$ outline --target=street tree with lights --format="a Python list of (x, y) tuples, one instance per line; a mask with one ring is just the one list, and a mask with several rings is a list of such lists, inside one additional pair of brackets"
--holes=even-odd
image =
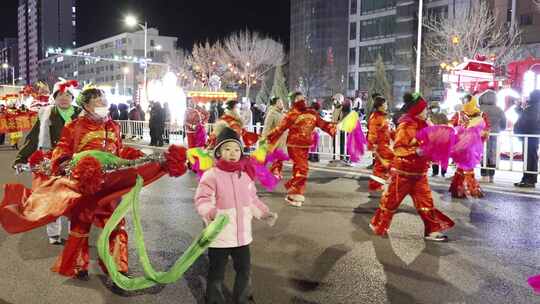
[(424, 26), (429, 32), (425, 40), (425, 51), (429, 59), (435, 60), (441, 64), (441, 68), (448, 69), (462, 62), (464, 58), (474, 59), (479, 55), (487, 56), (497, 66), (504, 65), (513, 59), (518, 50), (520, 43), (520, 32), (516, 24), (508, 25), (494, 14), (488, 4), (483, 1), (477, 4), (473, 4), (470, 9), (451, 18), (444, 16), (430, 15), (424, 21)]
[(204, 87), (208, 86), (208, 82), (213, 75), (220, 77), (222, 83), (226, 86), (228, 82), (227, 81), (229, 70), (229, 66), (225, 63), (221, 62), (220, 59), (224, 50), (221, 42), (217, 42), (212, 45), (208, 40), (204, 43), (196, 43), (193, 47), (192, 55), (186, 57), (186, 64), (189, 68), (191, 74), (194, 79)]
[(257, 33), (246, 30), (232, 34), (224, 41), (223, 46), (224, 50), (221, 54), (219, 61), (223, 64), (227, 65), (229, 71), (238, 79), (237, 83), (242, 86), (245, 86), (245, 96), (250, 97), (250, 88), (263, 80), (265, 75), (274, 68), (283, 64), (285, 56), (284, 49), (282, 44), (270, 38)]

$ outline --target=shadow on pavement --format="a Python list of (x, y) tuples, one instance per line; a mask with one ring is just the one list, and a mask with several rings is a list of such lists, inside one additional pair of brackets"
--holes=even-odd
[(37, 260), (51, 258), (58, 256), (64, 247), (56, 245), (51, 245), (48, 243), (48, 239), (44, 229), (39, 228), (34, 230), (22, 233), (18, 243), (18, 251), (21, 258), (26, 261), (31, 260)]
[(296, 289), (302, 292), (308, 292), (316, 290), (320, 287), (321, 283), (328, 274), (333, 268), (336, 263), (352, 249), (343, 244), (337, 244), (339, 245), (334, 245), (325, 249), (323, 253), (317, 257), (313, 264), (312, 268), (307, 276), (310, 279), (298, 279), (294, 278), (290, 279), (290, 280), (295, 288)]
[[(445, 281), (439, 274), (439, 261), (441, 257), (453, 254), (455, 252), (447, 246), (449, 244), (439, 244), (426, 242), (424, 250), (419, 254), (415, 258), (411, 263), (407, 264), (395, 253), (391, 240), (387, 237), (383, 237), (375, 236), (369, 227), (369, 221), (373, 213), (367, 215), (362, 212), (354, 215), (352, 220), (353, 224), (363, 231), (364, 238), (359, 237), (360, 233), (355, 233), (352, 238), (358, 241), (371, 241), (373, 245), (377, 259), (382, 266), (386, 277), (386, 285), (385, 283), (387, 298), (389, 303), (429, 303), (423, 299), (415, 297), (421, 297), (426, 293), (419, 290), (414, 290), (413, 284), (423, 285), (428, 284), (433, 287), (445, 289), (444, 295), (448, 294), (452, 295), (453, 299), (448, 298), (444, 299), (449, 302), (461, 300), (466, 296), (459, 290)], [(375, 202), (370, 201), (370, 206)]]

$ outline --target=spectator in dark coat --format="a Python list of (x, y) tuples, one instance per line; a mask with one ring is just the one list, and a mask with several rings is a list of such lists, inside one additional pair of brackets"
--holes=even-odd
[[(491, 126), (490, 133), (499, 133), (506, 129), (506, 119), (504, 111), (496, 105), (497, 97), (495, 91), (491, 90), (486, 90), (479, 98), (480, 110), (487, 115)], [(497, 154), (496, 156), (497, 144), (497, 136), (489, 136), (487, 143), (487, 167), (492, 169), (481, 169), (481, 174), (482, 178), (487, 178), (487, 182), (493, 182), (493, 178), (495, 173)]]
[(129, 106), (123, 103), (121, 103), (118, 105), (119, 115), (119, 120), (128, 120), (129, 118), (128, 107)]
[(218, 102), (214, 100), (215, 101), (211, 101), (210, 109), (209, 114), (209, 121), (208, 121), (210, 124), (214, 124), (219, 118), (221, 115), (220, 109), (221, 105), (222, 104)]
[(109, 114), (111, 119), (114, 120), (119, 120), (120, 117), (117, 105), (115, 104), (111, 104), (109, 108)]
[(163, 141), (168, 144), (169, 144), (169, 134), (171, 118), (171, 114), (168, 102), (164, 102), (162, 110), (163, 110), (164, 123), (163, 135)]
[[(540, 90), (534, 90), (530, 95), (529, 101), (519, 117), (517, 122), (514, 127), (514, 133), (519, 134), (536, 135), (540, 135)], [(524, 139), (524, 149), (523, 149), (527, 156), (526, 167), (526, 171), (534, 172), (538, 172), (538, 153), (539, 139), (537, 138), (526, 137)], [(524, 173), (521, 182), (513, 184), (517, 187), (528, 188), (534, 188), (537, 182), (538, 173)], [(525, 152), (525, 145), (527, 146), (527, 150)]]
[(149, 122), (151, 142), (150, 145), (153, 146), (163, 146), (163, 135), (165, 120), (164, 113), (161, 104), (158, 102), (154, 102), (151, 109), (150, 114), (150, 118)]
[[(145, 114), (141, 106), (137, 103), (130, 111), (128, 116), (129, 120), (134, 121), (144, 121), (145, 119)], [(143, 130), (144, 126), (139, 123), (134, 125), (135, 130), (132, 130), (133, 137), (137, 137), (140, 139), (144, 138), (143, 137)]]

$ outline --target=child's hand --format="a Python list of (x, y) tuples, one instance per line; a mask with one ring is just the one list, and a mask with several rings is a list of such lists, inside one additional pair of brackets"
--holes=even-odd
[(276, 213), (270, 212), (262, 218), (260, 219), (263, 221), (271, 227), (273, 227), (275, 224), (278, 218), (278, 214)]
[(204, 218), (205, 221), (209, 223), (213, 221), (216, 217), (217, 213), (217, 209), (215, 208), (213, 208)]

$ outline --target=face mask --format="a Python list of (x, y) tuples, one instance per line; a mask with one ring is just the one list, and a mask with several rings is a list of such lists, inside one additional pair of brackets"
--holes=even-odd
[(108, 107), (96, 107), (94, 110), (95, 115), (99, 116), (101, 118), (106, 118), (108, 116), (109, 112), (109, 111)]
[(440, 109), (438, 108), (433, 108), (432, 111), (434, 113), (439, 113), (440, 111)]

